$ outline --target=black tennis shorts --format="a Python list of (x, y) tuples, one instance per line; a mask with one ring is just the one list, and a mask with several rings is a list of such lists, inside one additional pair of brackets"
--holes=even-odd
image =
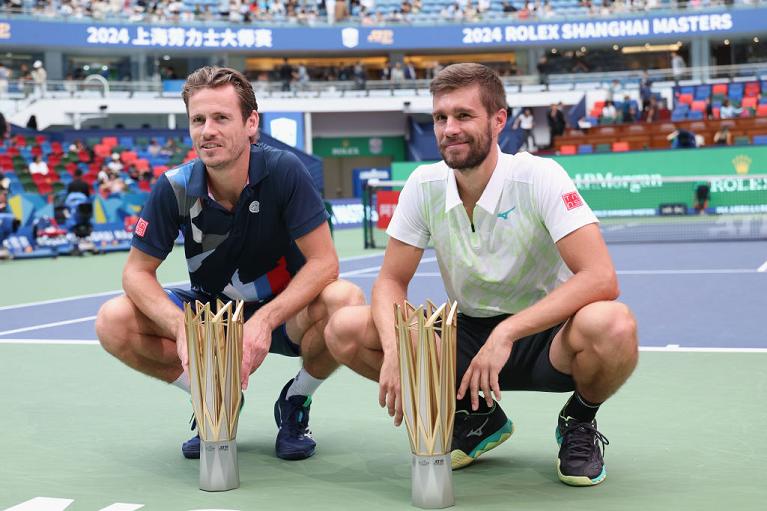
[[(499, 383), (501, 390), (524, 390), (550, 392), (565, 392), (574, 390), (575, 386), (572, 376), (562, 373), (554, 368), (550, 361), (549, 354), (553, 339), (564, 323), (549, 329), (518, 340), (514, 342), (509, 360), (499, 373)], [(474, 356), (478, 353), (495, 327), (510, 315), (503, 315), (485, 318), (470, 317), (459, 313), (457, 323), (457, 368), (456, 385), (459, 385)]]

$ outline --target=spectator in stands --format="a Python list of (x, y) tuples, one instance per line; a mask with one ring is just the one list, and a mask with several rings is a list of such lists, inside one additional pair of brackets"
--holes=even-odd
[(48, 175), (49, 169), (47, 163), (43, 161), (41, 155), (37, 155), (33, 157), (33, 161), (29, 163), (28, 168), (29, 173), (31, 174)]
[(503, 0), (502, 3), (502, 12), (507, 15), (512, 13), (517, 12), (517, 8), (509, 1), (507, 0)]
[(667, 138), (671, 143), (671, 149), (684, 148), (693, 148), (697, 147), (696, 136), (693, 132), (684, 129), (680, 129), (669, 134)]
[(673, 77), (676, 81), (684, 78), (684, 74), (686, 66), (684, 59), (675, 51), (671, 53), (671, 65)]
[(605, 103), (601, 112), (601, 124), (611, 124), (616, 122), (618, 116), (617, 111), (614, 105), (612, 100), (607, 100)]
[(0, 98), (4, 98), (8, 91), (9, 81), (12, 75), (11, 71), (7, 68), (5, 66), (1, 61), (0, 63)]
[(390, 78), (393, 83), (398, 86), (405, 82), (405, 75), (403, 67), (401, 62), (396, 62), (391, 69), (391, 76)]
[(175, 139), (173, 137), (169, 137), (160, 152), (161, 155), (166, 156), (174, 156), (179, 150), (178, 146)]
[(147, 152), (151, 155), (149, 156), (155, 157), (159, 156), (162, 150), (162, 147), (156, 139), (153, 137), (147, 147)]
[(296, 77), (297, 82), (300, 89), (305, 89), (310, 79), (307, 68), (305, 64), (302, 63), (297, 66)]
[(621, 109), (621, 118), (622, 122), (627, 123), (635, 122), (637, 119), (637, 115), (636, 108), (634, 108), (632, 101), (629, 95), (624, 95), (623, 101)]
[(647, 70), (644, 70), (640, 82), (639, 89), (641, 102), (641, 106), (643, 113), (650, 107), (650, 103), (652, 98), (652, 82), (650, 78)]
[(110, 161), (106, 164), (108, 168), (111, 173), (118, 174), (123, 170), (124, 166), (120, 160), (120, 155), (116, 152), (112, 153)]
[(10, 180), (1, 170), (0, 173), (0, 191), (5, 191), (9, 190), (10, 186)]
[(366, 74), (364, 66), (362, 61), (358, 61), (354, 66), (353, 71), (353, 75), (355, 84), (355, 88), (361, 90), (365, 89), (366, 81)]
[[(0, 213), (8, 213), (9, 209), (7, 200), (8, 194), (7, 190), (3, 188), (0, 188)], [(0, 244), (0, 250), (4, 247)]]
[(67, 185), (66, 192), (67, 195), (71, 193), (81, 193), (89, 197), (91, 192), (91, 188), (89, 184), (82, 179), (82, 172), (79, 168), (74, 170), (74, 177), (72, 181)]
[(33, 130), (37, 131), (38, 129), (37, 119), (35, 114), (31, 114), (26, 124), (26, 127), (32, 130)]
[(548, 121), (550, 135), (549, 148), (555, 148), (555, 138), (562, 135), (565, 131), (566, 125), (564, 114), (560, 108), (560, 106), (556, 104), (552, 104), (547, 115), (547, 123)]
[(533, 133), (534, 125), (534, 118), (532, 110), (526, 106), (520, 115), (515, 120), (513, 127), (514, 129), (518, 128), (523, 131), (523, 145), (519, 148), (524, 147), (529, 152), (535, 151), (535, 141)]
[(724, 100), (720, 109), (720, 119), (727, 119), (734, 118), (741, 113), (741, 109), (737, 108), (732, 105), (729, 99), (724, 99)]
[(733, 137), (731, 132), (729, 126), (722, 126), (714, 135), (713, 140), (714, 145), (733, 145)]
[(649, 103), (647, 107), (643, 112), (643, 120), (648, 123), (654, 122), (658, 120), (659, 113), (659, 109), (657, 101), (654, 97), (651, 97)]
[(33, 65), (33, 69), (31, 72), (32, 80), (34, 84), (35, 95), (40, 98), (45, 97), (47, 88), (47, 73), (41, 60), (36, 60)]
[(281, 91), (291, 91), (291, 84), (294, 78), (294, 71), (287, 58), (283, 58), (283, 63), (279, 69), (279, 75), (282, 85)]
[(19, 66), (18, 85), (19, 89), (23, 92), (25, 97), (29, 95), (32, 89), (33, 79), (29, 66), (25, 62)]
[(714, 118), (713, 109), (713, 107), (710, 96), (705, 99), (705, 109), (704, 116), (705, 114), (705, 119), (710, 120)]

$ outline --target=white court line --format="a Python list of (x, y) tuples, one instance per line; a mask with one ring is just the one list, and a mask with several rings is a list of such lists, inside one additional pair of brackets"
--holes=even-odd
[(99, 345), (99, 340), (71, 339), (32, 339), (10, 338), (8, 339), (0, 339), (0, 344), (14, 344), (37, 345)]
[(84, 322), (89, 321), (95, 320), (97, 316), (89, 316), (68, 320), (48, 323), (4, 331), (0, 331), (0, 336), (23, 332), (51, 327)]
[(765, 261), (757, 270), (757, 272), (767, 272), (767, 261)]
[[(33, 302), (4, 306), (0, 306), (0, 311), (7, 310), (11, 310), (20, 308), (51, 304), (77, 300), (123, 293), (123, 290), (115, 290), (96, 293), (79, 295), (63, 298)], [(187, 279), (186, 281), (181, 281), (161, 284), (165, 287), (169, 287), (182, 285), (190, 283)]]
[(757, 270), (749, 269), (692, 269), (690, 270), (621, 270), (617, 271), (617, 274), (622, 275), (671, 275), (678, 274), (682, 275), (691, 274), (745, 274), (758, 272)]
[[(339, 276), (342, 278), (353, 276), (365, 276), (361, 274), (369, 273), (373, 271), (380, 271), (381, 267), (380, 265), (376, 265), (355, 270), (351, 270), (346, 272), (342, 272)], [(434, 262), (438, 259), (435, 257), (422, 258), (419, 264)]]
[[(670, 353), (674, 352), (691, 353), (762, 353), (767, 354), (767, 348), (738, 348), (710, 347), (681, 347), (677, 345), (668, 345), (666, 346), (640, 346), (638, 351), (651, 352), (663, 352)], [(37, 345), (99, 345), (98, 340), (72, 339), (0, 339), (0, 344)]]
[[(78, 295), (62, 298), (17, 304), (4, 306), (0, 306), (0, 311), (6, 310), (10, 310), (27, 307), (59, 303), (97, 297), (123, 293), (123, 289), (109, 291), (89, 294)], [(370, 259), (382, 256), (382, 253), (358, 256), (353, 256), (340, 259), (341, 263), (348, 261), (353, 261), (357, 260)], [(165, 287), (184, 285), (189, 283), (189, 280), (181, 281), (161, 284)], [(374, 268), (381, 268), (379, 266)]]
[(73, 501), (73, 499), (50, 498), (46, 497), (36, 497), (6, 509), (5, 511), (64, 511)]

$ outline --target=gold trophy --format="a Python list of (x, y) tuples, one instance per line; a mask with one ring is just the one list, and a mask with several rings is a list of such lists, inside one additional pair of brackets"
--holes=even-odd
[(233, 311), (232, 302), (224, 303), (218, 300), (215, 314), (208, 303), (196, 302), (194, 313), (191, 305), (187, 303), (184, 308), (188, 350), (190, 383), (193, 407), (201, 442), (199, 488), (206, 491), (224, 491), (238, 488), (240, 484), (236, 440), (239, 411), (242, 397), (241, 393), (240, 372), (242, 358), (243, 302), (239, 301)]
[(411, 475), (413, 505), (425, 509), (435, 509), (454, 506), (454, 497), (450, 454), (455, 410), (456, 340), (457, 302), (443, 304), (438, 308), (431, 302), (417, 308), (406, 302), (403, 309), (399, 304), (395, 305), (395, 319), (400, 370), (402, 402), (404, 417), (413, 456)]

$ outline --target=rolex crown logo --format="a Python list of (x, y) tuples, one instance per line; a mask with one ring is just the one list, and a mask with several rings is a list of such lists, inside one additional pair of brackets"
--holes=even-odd
[(732, 159), (732, 163), (734, 166), (737, 174), (747, 174), (750, 168), (751, 162), (752, 164), (752, 159), (746, 155), (739, 155)]

